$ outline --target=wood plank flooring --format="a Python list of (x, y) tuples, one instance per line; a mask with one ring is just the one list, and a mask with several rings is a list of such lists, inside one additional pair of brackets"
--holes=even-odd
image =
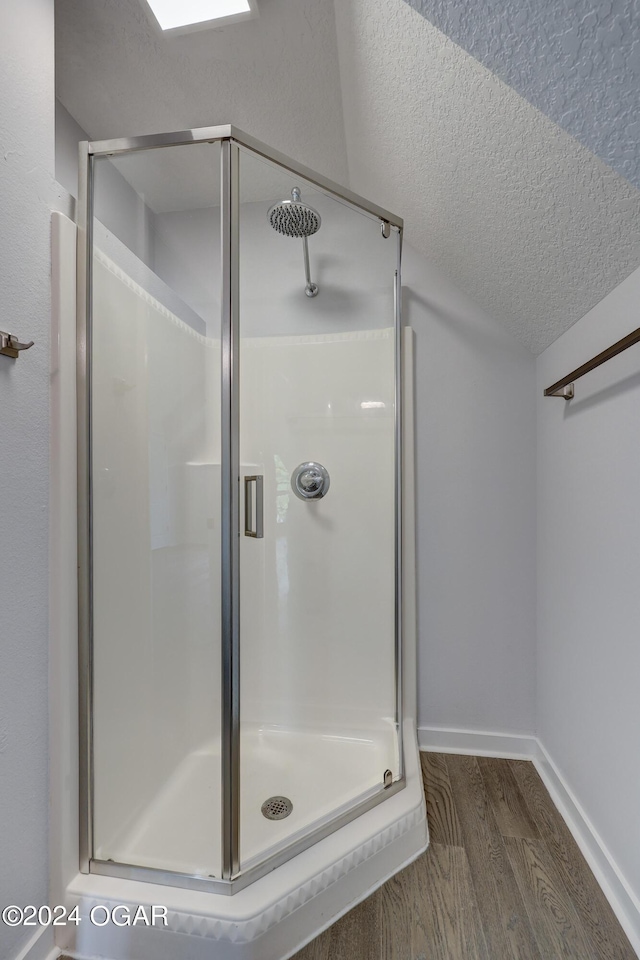
[(570, 833), (531, 762), (421, 753), (431, 844), (426, 853), (303, 949), (292, 960), (636, 960), (636, 956)]

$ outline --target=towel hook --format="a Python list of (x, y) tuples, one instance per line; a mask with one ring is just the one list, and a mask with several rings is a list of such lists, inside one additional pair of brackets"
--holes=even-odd
[(20, 351), (28, 349), (34, 345), (34, 340), (27, 343), (21, 342), (12, 334), (0, 330), (0, 355), (6, 356), (17, 360)]

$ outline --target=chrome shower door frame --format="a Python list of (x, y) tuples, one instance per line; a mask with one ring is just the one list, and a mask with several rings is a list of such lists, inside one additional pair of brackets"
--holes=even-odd
[[(403, 225), (402, 219), (229, 125), (224, 125), (149, 136), (79, 143), (79, 189), (77, 209), (77, 321), (78, 559), (79, 812), (80, 871), (231, 895), (355, 819), (405, 786), (403, 733), (402, 610), (402, 372), (401, 248)], [(397, 233), (397, 266), (394, 279), (395, 379), (395, 677), (399, 773), (395, 781), (252, 868), (240, 873), (239, 850), (240, 814), (240, 540), (239, 397), (239, 171), (241, 151), (245, 150), (309, 181), (326, 194), (381, 222), (382, 236)], [(222, 879), (94, 859), (93, 854), (93, 671), (91, 409), (92, 266), (93, 262), (94, 167), (96, 159), (167, 147), (219, 142), (221, 146), (221, 243), (222, 373), (221, 476), (222, 756)]]

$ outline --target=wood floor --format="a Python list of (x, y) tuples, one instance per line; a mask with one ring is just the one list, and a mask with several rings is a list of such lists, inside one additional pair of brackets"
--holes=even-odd
[(424, 753), (421, 757), (426, 791), (431, 844), (426, 853), (297, 954), (293, 960), (558, 960), (636, 960), (636, 956), (531, 762)]

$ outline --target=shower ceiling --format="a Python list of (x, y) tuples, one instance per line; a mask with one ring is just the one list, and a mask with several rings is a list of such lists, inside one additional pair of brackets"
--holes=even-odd
[[(58, 98), (92, 138), (107, 138), (231, 122), (360, 193), (373, 196), (405, 218), (407, 241), (440, 267), (485, 311), (504, 323), (530, 350), (540, 352), (638, 266), (640, 259), (640, 192), (448, 39), (403, 0), (273, 0), (262, 0), (258, 20), (172, 38), (159, 36), (137, 0), (56, 0)], [(146, 202), (159, 211), (189, 207), (190, 196), (203, 198), (196, 178), (212, 176), (207, 168), (181, 180), (160, 165)], [(278, 195), (268, 182), (255, 185), (256, 199), (276, 201)]]

